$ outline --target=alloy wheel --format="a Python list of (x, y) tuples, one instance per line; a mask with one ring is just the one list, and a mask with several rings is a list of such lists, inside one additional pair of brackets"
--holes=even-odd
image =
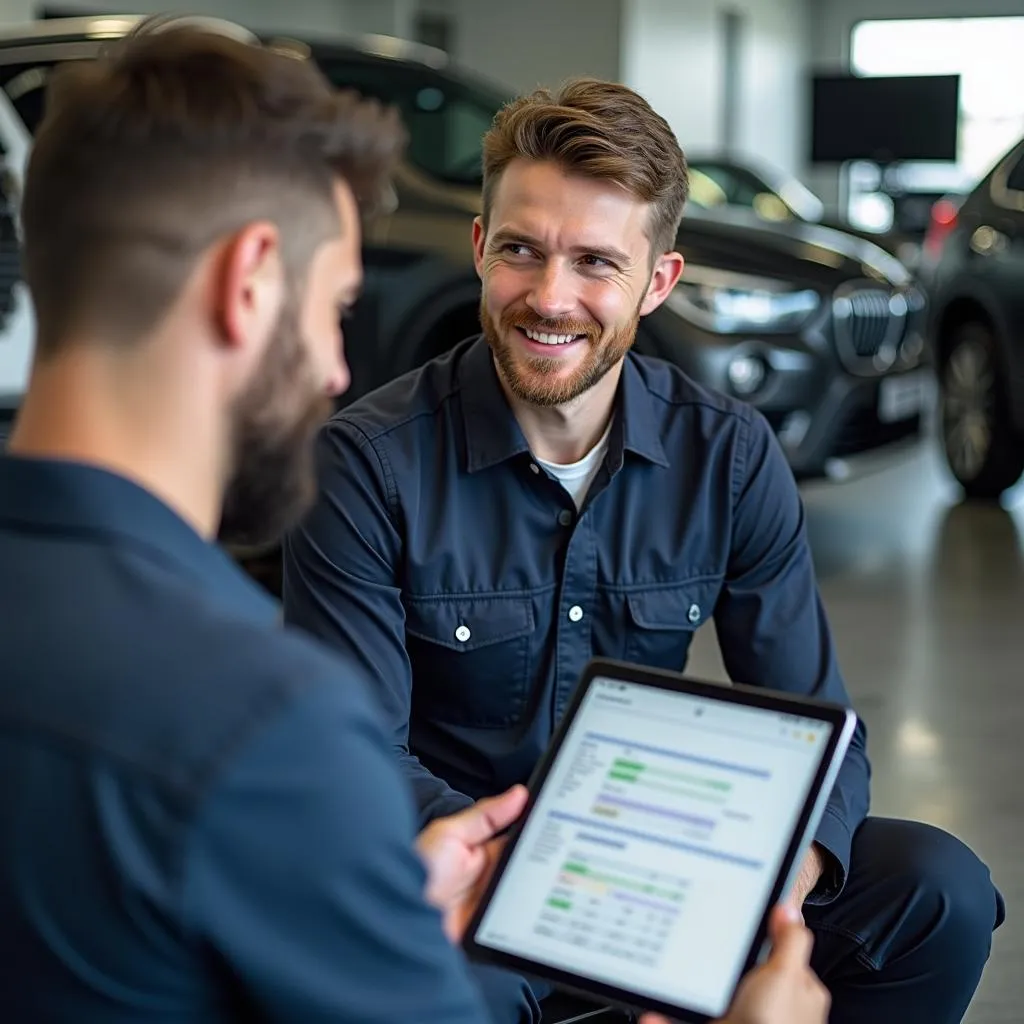
[(952, 470), (960, 480), (972, 480), (982, 472), (992, 446), (996, 413), (996, 369), (985, 336), (968, 336), (958, 343), (947, 360), (943, 377), (942, 421), (946, 453)]

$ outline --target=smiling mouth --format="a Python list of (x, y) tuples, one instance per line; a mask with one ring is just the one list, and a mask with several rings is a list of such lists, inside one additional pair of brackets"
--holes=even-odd
[(520, 327), (518, 328), (528, 339), (537, 343), (556, 347), (569, 344), (586, 338), (584, 334), (556, 334), (536, 331)]

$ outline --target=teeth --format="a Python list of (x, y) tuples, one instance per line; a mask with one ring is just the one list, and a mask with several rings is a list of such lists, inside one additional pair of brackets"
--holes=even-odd
[(559, 335), (544, 333), (523, 329), (528, 338), (546, 345), (559, 345), (566, 344), (573, 341), (577, 335)]

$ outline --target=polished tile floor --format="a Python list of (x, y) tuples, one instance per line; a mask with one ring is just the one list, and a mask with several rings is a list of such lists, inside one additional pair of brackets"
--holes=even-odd
[[(972, 846), (988, 864), (1008, 903), (1008, 921), (997, 933), (986, 976), (966, 1021), (970, 1024), (1019, 1024), (1024, 1018), (1024, 708), (1024, 486), (1005, 498), (1002, 507), (963, 505), (935, 450), (928, 445), (904, 458), (876, 465), (871, 473), (840, 484), (812, 484), (804, 487), (809, 531), (821, 587), (850, 692), (867, 725), (874, 774), (872, 812), (927, 821), (951, 831)], [(688, 669), (696, 674), (724, 678), (712, 631), (700, 634)]]

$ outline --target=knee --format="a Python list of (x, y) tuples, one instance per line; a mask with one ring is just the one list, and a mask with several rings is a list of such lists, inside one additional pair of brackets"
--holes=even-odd
[(984, 959), (988, 956), (994, 930), (1002, 923), (1004, 912), (1002, 897), (995, 887), (988, 868), (970, 848), (957, 838), (933, 826), (905, 822), (903, 841), (890, 846), (892, 875), (914, 894), (918, 903), (932, 919), (934, 927), (959, 948), (966, 947)]

